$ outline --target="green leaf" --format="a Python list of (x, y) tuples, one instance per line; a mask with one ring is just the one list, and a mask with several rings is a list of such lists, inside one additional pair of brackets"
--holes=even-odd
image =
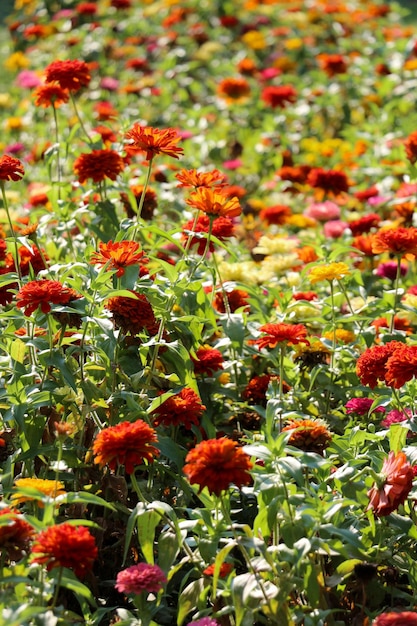
[(192, 581), (182, 592), (179, 598), (178, 604), (177, 621), (177, 626), (181, 626), (188, 615), (192, 610), (197, 608), (200, 595), (204, 589), (204, 579), (200, 578), (199, 579)]
[(390, 451), (394, 451), (396, 453), (400, 451), (404, 448), (406, 442), (407, 436), (409, 430), (408, 426), (401, 423), (395, 423), (390, 426), (389, 431), (389, 437)]
[(137, 520), (138, 540), (144, 556), (148, 563), (153, 564), (154, 562), (154, 548), (155, 530), (161, 520), (161, 516), (154, 510), (146, 510), (139, 514), (136, 519)]

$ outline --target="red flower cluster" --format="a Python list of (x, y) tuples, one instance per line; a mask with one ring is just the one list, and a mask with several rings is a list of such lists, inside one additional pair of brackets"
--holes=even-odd
[(305, 451), (314, 452), (318, 454), (322, 454), (324, 449), (331, 443), (332, 436), (326, 425), (319, 420), (301, 419), (296, 420), (291, 420), (282, 430), (291, 432), (288, 444)]
[(407, 138), (404, 142), (404, 144), (406, 155), (411, 164), (414, 164), (417, 160), (417, 131), (413, 131)]
[(209, 346), (202, 346), (196, 350), (196, 358), (190, 356), (194, 366), (194, 373), (197, 374), (212, 376), (215, 371), (223, 370), (223, 356), (220, 351)]
[(99, 247), (99, 252), (94, 252), (89, 262), (98, 265), (103, 266), (107, 264), (109, 270), (117, 269), (116, 276), (120, 277), (124, 275), (126, 267), (139, 264), (145, 262), (143, 250), (141, 252), (139, 243), (132, 241), (126, 240), (118, 242), (114, 242), (111, 240), (106, 243), (100, 242)]
[(198, 425), (201, 417), (206, 407), (202, 404), (198, 395), (190, 387), (185, 387), (179, 393), (172, 396), (167, 399), (150, 414), (154, 417), (154, 425), (158, 427), (161, 423), (166, 426), (171, 426), (182, 425), (189, 430), (193, 424)]
[(308, 345), (309, 341), (306, 339), (307, 335), (307, 328), (302, 324), (294, 324), (296, 325), (281, 323), (269, 323), (260, 327), (260, 331), (266, 334), (255, 341), (255, 344), (261, 349), (267, 348), (271, 349), (275, 348), (278, 344), (294, 345), (300, 343), (304, 343)]
[(18, 308), (25, 308), (24, 315), (29, 316), (39, 307), (43, 313), (48, 313), (51, 309), (51, 304), (63, 305), (67, 305), (72, 301), (82, 297), (72, 289), (64, 286), (58, 281), (44, 279), (37, 281), (30, 281), (20, 289), (16, 297)]
[(25, 173), (23, 164), (20, 160), (14, 157), (8, 155), (4, 155), (0, 157), (0, 181), (17, 181), (21, 179)]
[(335, 195), (338, 195), (349, 190), (349, 182), (347, 177), (343, 172), (336, 170), (326, 170), (322, 168), (312, 168), (308, 174), (306, 181), (307, 184), (314, 188), (320, 189), (326, 193), (331, 193)]
[(183, 154), (183, 149), (176, 145), (181, 139), (181, 137), (174, 128), (159, 129), (143, 126), (137, 123), (125, 134), (125, 138), (130, 142), (126, 145), (126, 150), (127, 154), (145, 153), (147, 161), (152, 160), (156, 155), (163, 154), (176, 158)]
[(46, 564), (48, 571), (54, 568), (61, 567), (65, 567), (74, 571), (75, 575), (79, 578), (83, 578), (87, 572), (91, 570), (98, 553), (94, 538), (86, 527), (73, 525), (68, 523), (64, 523), (58, 525), (52, 526), (43, 531), (38, 535), (32, 548), (32, 563)]
[(143, 420), (138, 420), (134, 422), (122, 422), (116, 425), (104, 429), (97, 435), (93, 444), (93, 450), (95, 457), (94, 462), (101, 466), (108, 465), (113, 471), (120, 465), (124, 465), (127, 474), (132, 474), (137, 466), (142, 465), (144, 460), (148, 463), (154, 462), (154, 457), (159, 455), (159, 451), (153, 444), (157, 442), (156, 431)]
[(122, 571), (117, 574), (116, 583), (115, 587), (120, 593), (137, 595), (144, 592), (155, 593), (159, 592), (167, 581), (166, 575), (159, 566), (141, 562)]
[(368, 495), (370, 501), (367, 509), (373, 509), (375, 516), (387, 516), (397, 509), (406, 499), (411, 490), (414, 474), (412, 467), (408, 461), (405, 454), (401, 451), (395, 454), (392, 450), (383, 464), (381, 471), (381, 479), (380, 484), (376, 484), (369, 490)]
[[(233, 236), (234, 230), (234, 223), (227, 217), (218, 217), (212, 220), (211, 233), (212, 235), (221, 241)], [(187, 222), (182, 228), (184, 241), (188, 239), (190, 233), (204, 233), (208, 234), (210, 229), (210, 218), (206, 215), (200, 215), (196, 221), (193, 219)], [(201, 255), (203, 254), (206, 246), (206, 239), (196, 235), (191, 238), (191, 246), (198, 245), (197, 253)], [(210, 252), (213, 252), (215, 248), (213, 240), (209, 242), (209, 248)]]
[(210, 493), (218, 496), (232, 484), (239, 487), (250, 484), (252, 479), (249, 472), (253, 465), (249, 457), (236, 442), (226, 438), (205, 440), (201, 442), (187, 454), (183, 470), (190, 483), (199, 485), (199, 492), (206, 486)]
[(268, 86), (263, 89), (261, 95), (262, 100), (269, 106), (273, 108), (285, 108), (288, 104), (296, 102), (297, 97), (297, 93), (294, 87), (287, 85), (280, 86)]
[(114, 181), (124, 168), (124, 162), (122, 158), (116, 151), (109, 149), (94, 150), (90, 153), (81, 154), (74, 162), (73, 169), (80, 183), (83, 183), (90, 178), (95, 184), (101, 182), (106, 178)]
[(132, 297), (124, 296), (116, 296), (108, 300), (104, 307), (113, 314), (113, 318), (115, 325), (125, 333), (129, 333), (135, 335), (145, 330), (152, 336), (156, 335), (158, 331), (159, 325), (155, 317), (151, 304), (145, 295), (131, 290)]
[(48, 83), (53, 82), (58, 83), (61, 88), (66, 89), (70, 91), (77, 92), (83, 87), (88, 85), (91, 79), (91, 78), (88, 66), (84, 61), (76, 60), (57, 60), (48, 65), (45, 71), (46, 81)]
[(370, 213), (356, 220), (349, 221), (348, 225), (351, 232), (354, 237), (360, 235), (370, 232), (374, 228), (378, 228), (381, 218), (378, 214), (374, 213)]
[(417, 375), (417, 346), (410, 346), (398, 341), (391, 341), (384, 345), (368, 348), (358, 359), (356, 366), (356, 372), (362, 384), (367, 385), (373, 388), (381, 381), (395, 388), (400, 388), (407, 382)]

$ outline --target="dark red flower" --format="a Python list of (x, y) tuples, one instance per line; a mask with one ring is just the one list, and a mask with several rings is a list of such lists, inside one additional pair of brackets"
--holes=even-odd
[(232, 484), (240, 487), (250, 484), (252, 479), (249, 472), (253, 465), (249, 457), (236, 442), (226, 438), (204, 440), (187, 453), (183, 470), (190, 483), (199, 485), (199, 492), (206, 486), (210, 493), (218, 496)]
[(378, 383), (378, 381), (386, 382), (387, 366), (387, 362), (391, 355), (400, 347), (404, 345), (401, 341), (391, 341), (384, 345), (373, 346), (365, 350), (359, 357), (356, 364), (356, 373), (363, 385), (368, 385), (373, 389)]
[(0, 551), (4, 551), (8, 553), (9, 557), (14, 560), (18, 560), (24, 551), (28, 549), (29, 542), (35, 532), (33, 527), (27, 522), (22, 515), (13, 510), (8, 507), (5, 507), (0, 510), (0, 521), (6, 514), (9, 518), (8, 524), (0, 525)]
[(322, 168), (312, 168), (308, 174), (306, 181), (312, 188), (319, 189), (326, 193), (331, 193), (335, 195), (338, 195), (349, 190), (349, 182), (346, 174), (338, 170), (326, 170)]
[(265, 221), (269, 225), (273, 224), (276, 225), (280, 225), (285, 223), (287, 218), (292, 214), (290, 207), (283, 205), (273, 205), (275, 206), (268, 207), (260, 211), (260, 218)]
[(254, 343), (261, 349), (265, 348), (272, 349), (281, 343), (288, 345), (294, 345), (300, 343), (304, 343), (308, 345), (309, 341), (306, 339), (307, 335), (307, 330), (303, 324), (268, 323), (260, 327), (261, 332), (265, 333), (265, 335), (257, 339)]
[(143, 126), (136, 122), (131, 129), (125, 133), (125, 137), (128, 141), (125, 151), (129, 154), (144, 153), (148, 161), (153, 159), (157, 155), (162, 154), (173, 157), (178, 159), (183, 153), (183, 149), (176, 145), (182, 138), (174, 128), (159, 129), (147, 126)]
[(122, 158), (116, 151), (109, 149), (103, 149), (101, 150), (94, 150), (90, 153), (81, 154), (74, 162), (73, 167), (74, 171), (77, 176), (80, 183), (84, 183), (87, 179), (91, 179), (96, 183), (102, 182), (106, 178), (112, 180), (116, 180), (117, 176), (124, 170), (124, 162)]
[(113, 314), (113, 319), (116, 327), (121, 328), (124, 333), (128, 333), (135, 335), (145, 330), (152, 336), (156, 335), (158, 331), (159, 325), (155, 317), (151, 304), (145, 295), (129, 290), (132, 294), (132, 297), (124, 296), (116, 296), (108, 300), (105, 304), (105, 308)]
[(212, 376), (215, 371), (223, 370), (223, 356), (220, 351), (209, 346), (202, 346), (196, 350), (196, 358), (190, 356), (194, 366), (194, 372), (197, 374)]
[(389, 357), (386, 363), (386, 368), (385, 381), (388, 385), (397, 389), (401, 387), (407, 382), (417, 375), (417, 345), (412, 346), (401, 343)]
[(172, 396), (167, 399), (158, 407), (152, 411), (151, 415), (154, 419), (153, 424), (158, 427), (161, 423), (165, 426), (172, 426), (182, 425), (189, 430), (193, 424), (198, 426), (200, 419), (206, 408), (202, 403), (198, 395), (190, 387), (185, 387), (179, 393)]
[(374, 213), (370, 213), (356, 220), (349, 221), (348, 224), (349, 228), (353, 236), (357, 236), (366, 233), (370, 232), (374, 228), (378, 228), (381, 218), (378, 214)]
[[(249, 309), (248, 301), (249, 297), (249, 293), (241, 289), (233, 289), (231, 290), (220, 291), (215, 294), (213, 301), (213, 308), (220, 313), (226, 313), (227, 310), (233, 313), (238, 309), (244, 307), (247, 312)], [(227, 309), (226, 308), (225, 298), (227, 301)]]
[(88, 65), (84, 61), (76, 60), (55, 60), (45, 68), (46, 83), (54, 82), (58, 83), (63, 89), (67, 89), (70, 91), (77, 92), (83, 87), (88, 85), (91, 79), (90, 73)]
[(406, 150), (406, 155), (410, 163), (414, 164), (417, 160), (417, 131), (413, 131), (407, 138), (404, 142), (405, 152)]
[(318, 55), (317, 59), (320, 67), (330, 78), (338, 74), (342, 74), (346, 73), (347, 69), (347, 63), (345, 59), (342, 55), (338, 54), (333, 54), (323, 53)]
[(0, 157), (0, 181), (17, 181), (21, 179), (25, 173), (23, 164), (20, 160), (14, 157), (8, 155), (4, 155)]
[(293, 86), (289, 85), (284, 85), (280, 86), (268, 86), (263, 89), (261, 95), (262, 100), (269, 106), (273, 108), (285, 108), (289, 104), (296, 102), (297, 96), (297, 92)]
[[(267, 374), (253, 376), (246, 386), (242, 393), (242, 398), (252, 404), (257, 404), (265, 407), (267, 400), (266, 395), (270, 382), (274, 379), (279, 385), (279, 377), (275, 375)], [(284, 391), (288, 391), (289, 389), (288, 385), (284, 382)]]
[[(212, 220), (211, 234), (222, 242), (234, 234), (234, 224), (229, 218), (220, 216)], [(183, 234), (183, 239), (187, 240), (191, 233), (209, 233), (210, 225), (210, 220), (208, 216), (204, 214), (198, 217), (197, 222), (193, 219), (188, 221), (182, 228)], [(191, 246), (198, 245), (197, 253), (201, 255), (203, 254), (206, 246), (206, 239), (196, 235), (191, 238)], [(212, 253), (215, 248), (215, 243), (211, 240), (209, 244), (209, 249)]]
[(52, 568), (65, 567), (74, 571), (75, 575), (79, 578), (83, 578), (91, 569), (98, 554), (98, 550), (94, 538), (86, 527), (82, 526), (75, 526), (69, 523), (62, 523), (62, 524), (51, 526), (44, 531), (40, 532), (37, 537), (32, 548), (32, 562), (46, 565), (49, 572)]
[(380, 475), (381, 479), (379, 483), (374, 485), (368, 492), (368, 496), (370, 500), (367, 510), (372, 509), (376, 516), (387, 516), (397, 509), (406, 499), (411, 489), (414, 476), (413, 470), (404, 453), (400, 451), (396, 455), (394, 451), (391, 451), (383, 464)]
[(148, 463), (153, 463), (155, 457), (159, 455), (159, 451), (153, 444), (157, 443), (157, 437), (155, 429), (154, 429), (141, 419), (134, 422), (129, 422), (125, 421), (113, 426), (108, 427), (99, 432), (94, 441), (93, 446), (93, 450), (95, 457), (94, 462), (101, 466), (108, 465), (112, 470), (116, 470), (118, 466), (123, 465), (127, 474), (132, 474), (137, 466), (141, 466), (145, 460)]
[(29, 317), (39, 306), (43, 313), (48, 313), (51, 309), (51, 304), (68, 305), (72, 300), (79, 299), (80, 295), (72, 289), (64, 286), (58, 281), (43, 279), (44, 280), (31, 281), (24, 285), (19, 291), (17, 295), (17, 308), (25, 308), (24, 315)]

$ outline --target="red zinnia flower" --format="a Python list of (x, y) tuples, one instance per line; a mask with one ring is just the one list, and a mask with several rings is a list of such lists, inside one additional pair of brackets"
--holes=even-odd
[(372, 228), (377, 228), (382, 218), (377, 214), (371, 212), (370, 214), (363, 216), (359, 219), (348, 222), (349, 229), (354, 237), (366, 233), (370, 232)]
[(127, 568), (117, 574), (116, 583), (115, 587), (120, 593), (137, 595), (145, 591), (151, 593), (158, 593), (167, 581), (166, 575), (159, 566), (142, 562)]
[(278, 225), (284, 224), (286, 222), (286, 218), (290, 216), (292, 212), (289, 206), (283, 205), (275, 205), (261, 210), (259, 214), (261, 219), (266, 221), (269, 225), (273, 224)]
[[(231, 563), (226, 562), (222, 562), (220, 566), (219, 571), (219, 576), (220, 578), (224, 578), (230, 573), (233, 571), (234, 567)], [(202, 573), (206, 576), (213, 576), (215, 571), (215, 564), (213, 563), (204, 569)]]
[(402, 611), (400, 612), (385, 612), (377, 616), (373, 622), (372, 621), (372, 626), (417, 626), (417, 613), (410, 611)]
[(280, 86), (268, 86), (263, 89), (261, 95), (262, 100), (269, 106), (273, 108), (278, 108), (276, 107), (284, 108), (290, 103), (294, 103), (297, 98), (297, 93), (294, 87), (287, 85)]
[(199, 172), (194, 169), (186, 170), (188, 169), (183, 169), (175, 175), (175, 176), (179, 182), (178, 187), (187, 188), (192, 187), (196, 188), (203, 187), (211, 188), (212, 187), (219, 188), (224, 187), (227, 183), (227, 177), (217, 169), (206, 172)]
[(343, 192), (347, 192), (349, 189), (349, 184), (347, 176), (343, 172), (336, 170), (326, 170), (322, 168), (312, 168), (309, 173), (306, 180), (307, 184), (314, 188), (320, 189), (327, 193), (333, 193), (334, 195), (338, 195)]
[(322, 454), (324, 449), (331, 443), (332, 436), (326, 425), (319, 420), (301, 419), (289, 421), (289, 423), (281, 430), (286, 431), (292, 431), (289, 439), (288, 444), (305, 451), (314, 452), (318, 454)]
[(37, 281), (30, 281), (20, 289), (17, 295), (17, 308), (25, 308), (24, 315), (29, 317), (39, 306), (43, 313), (48, 313), (51, 309), (51, 304), (55, 304), (68, 305), (71, 301), (81, 297), (74, 290), (64, 286), (58, 281), (44, 279)]
[(126, 152), (129, 154), (142, 153), (146, 153), (146, 160), (152, 160), (156, 155), (161, 154), (177, 158), (183, 154), (183, 149), (176, 145), (181, 139), (181, 137), (174, 128), (159, 129), (140, 125), (139, 123), (135, 123), (131, 129), (125, 134), (125, 138), (130, 141), (126, 146)]
[(58, 60), (53, 62), (45, 68), (46, 81), (47, 83), (56, 82), (64, 89), (75, 92), (79, 91), (83, 86), (87, 86), (91, 79), (88, 65), (84, 61), (76, 60)]
[(93, 450), (95, 457), (94, 462), (101, 466), (108, 465), (112, 470), (116, 470), (119, 465), (124, 465), (127, 474), (132, 474), (137, 466), (142, 465), (145, 459), (147, 463), (153, 463), (154, 457), (159, 455), (159, 450), (152, 444), (157, 443), (156, 431), (143, 420), (138, 420), (135, 422), (129, 422), (125, 421), (118, 424), (104, 429), (97, 435), (93, 444)]
[(116, 180), (117, 176), (124, 170), (124, 162), (122, 158), (116, 151), (109, 149), (103, 149), (101, 150), (94, 150), (90, 153), (81, 154), (74, 162), (73, 167), (75, 173), (78, 177), (79, 182), (83, 183), (88, 179), (92, 179), (94, 183), (102, 182), (106, 177), (112, 180)]
[(49, 83), (51, 84), (40, 85), (34, 92), (34, 102), (35, 106), (45, 108), (52, 106), (57, 108), (69, 101), (69, 93), (58, 84)]
[(255, 341), (255, 344), (259, 346), (259, 349), (267, 348), (272, 349), (276, 347), (280, 343), (284, 343), (288, 345), (294, 345), (300, 343), (310, 344), (306, 338), (307, 334), (307, 330), (303, 324), (294, 324), (296, 325), (281, 323), (269, 323), (260, 327), (260, 331), (266, 334)]
[(363, 385), (368, 385), (373, 388), (381, 381), (386, 382), (387, 366), (387, 362), (390, 357), (396, 350), (405, 345), (401, 342), (397, 341), (391, 341), (384, 345), (378, 346), (373, 346), (367, 349), (359, 357), (356, 364), (356, 373)]
[(166, 426), (173, 425), (182, 425), (189, 430), (193, 424), (198, 425), (201, 417), (206, 408), (202, 403), (198, 395), (190, 387), (185, 387), (177, 394), (170, 397), (154, 410), (151, 414), (154, 419), (155, 426), (162, 424)]
[(226, 216), (230, 218), (238, 216), (241, 214), (242, 210), (237, 197), (229, 198), (226, 194), (226, 189), (224, 189), (220, 192), (212, 189), (211, 188), (199, 187), (190, 196), (186, 201), (187, 204), (205, 213), (210, 216)]
[(143, 251), (141, 251), (139, 243), (132, 241), (125, 240), (113, 243), (111, 239), (108, 243), (99, 242), (99, 252), (94, 252), (90, 260), (91, 263), (103, 266), (107, 264), (108, 269), (117, 269), (116, 276), (120, 277), (124, 275), (126, 267), (133, 265), (138, 265), (145, 260)]
[(223, 356), (220, 351), (209, 346), (201, 346), (196, 352), (196, 358), (190, 356), (194, 366), (194, 372), (197, 374), (205, 374), (209, 376), (212, 376), (214, 372), (223, 369)]
[(213, 308), (220, 313), (226, 313), (225, 297), (227, 300), (228, 308), (232, 314), (238, 309), (242, 307), (246, 307), (245, 311), (249, 310), (248, 300), (249, 296), (248, 292), (241, 289), (231, 289), (233, 290), (222, 292), (216, 292), (213, 302)]
[(417, 228), (413, 227), (408, 228), (400, 227), (399, 228), (387, 229), (381, 229), (373, 236), (372, 249), (375, 254), (386, 252), (388, 252), (397, 256), (403, 256), (408, 259), (413, 260), (417, 254)]
[(155, 317), (151, 304), (145, 295), (130, 290), (133, 297), (117, 296), (111, 298), (106, 302), (105, 306), (113, 315), (113, 319), (116, 327), (121, 328), (124, 333), (131, 333), (133, 336), (145, 329), (150, 335), (154, 336), (158, 331), (159, 325)]
[(23, 551), (27, 549), (29, 541), (34, 533), (34, 529), (30, 524), (26, 522), (23, 516), (17, 513), (8, 507), (6, 507), (0, 510), (0, 517), (6, 515), (10, 517), (9, 523), (0, 526), (0, 551), (6, 550), (9, 554), (10, 558), (15, 560), (19, 559)]
[(250, 484), (252, 479), (249, 471), (253, 465), (249, 457), (236, 442), (226, 438), (204, 440), (187, 453), (183, 470), (190, 483), (199, 485), (199, 492), (206, 486), (210, 493), (218, 496), (233, 483), (238, 487)]
[[(276, 380), (277, 384), (279, 384), (279, 377), (275, 375), (265, 374), (253, 376), (244, 389), (241, 397), (250, 403), (265, 406), (267, 401), (266, 395), (269, 385), (272, 380)], [(290, 388), (284, 381), (283, 386), (283, 391), (288, 392)]]
[[(229, 218), (220, 216), (212, 220), (211, 234), (221, 241), (222, 241), (234, 235), (234, 224)], [(210, 220), (208, 216), (204, 214), (198, 217), (197, 222), (193, 219), (187, 222), (183, 227), (183, 239), (186, 241), (191, 233), (204, 233), (208, 234), (210, 229)], [(203, 254), (206, 246), (206, 238), (202, 238), (196, 235), (191, 238), (191, 246), (198, 245), (197, 253), (201, 255)], [(209, 251), (213, 252), (215, 248), (214, 242), (210, 240), (209, 247)]]
[(226, 78), (221, 81), (220, 82), (217, 87), (217, 95), (229, 104), (241, 102), (246, 100), (250, 94), (251, 90), (250, 86), (247, 80), (238, 76), (237, 78)]
[(414, 474), (412, 467), (408, 461), (405, 454), (400, 451), (396, 455), (394, 451), (390, 451), (388, 458), (385, 459), (380, 473), (381, 479), (380, 484), (375, 484), (368, 492), (368, 496), (370, 500), (367, 510), (373, 509), (375, 516), (387, 516), (397, 509), (406, 499), (411, 490)]
[(25, 173), (23, 164), (20, 160), (14, 157), (8, 155), (4, 155), (0, 157), (0, 181), (17, 181), (21, 179)]
[(346, 73), (347, 69), (347, 65), (346, 61), (342, 55), (338, 54), (331, 54), (323, 53), (318, 55), (317, 59), (321, 69), (330, 77), (340, 74)]
[(98, 554), (98, 550), (94, 538), (86, 527), (82, 526), (77, 526), (67, 523), (63, 523), (58, 525), (52, 526), (39, 533), (32, 548), (32, 563), (46, 564), (48, 572), (53, 568), (62, 567), (72, 569), (78, 578), (83, 578), (87, 572), (91, 570), (94, 562)]
[(385, 380), (388, 385), (397, 389), (401, 387), (407, 382), (417, 375), (417, 345), (411, 346), (401, 343), (398, 347), (387, 360), (386, 365), (386, 369)]

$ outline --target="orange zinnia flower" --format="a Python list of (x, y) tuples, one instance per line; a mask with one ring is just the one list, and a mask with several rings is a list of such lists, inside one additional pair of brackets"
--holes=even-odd
[[(218, 574), (220, 578), (225, 578), (228, 574), (232, 572), (234, 568), (233, 564), (232, 564), (228, 562), (222, 562), (219, 569), (219, 574)], [(215, 572), (215, 564), (213, 563), (204, 569), (202, 573), (206, 576), (213, 576)]]
[(114, 181), (124, 168), (124, 162), (122, 158), (116, 151), (109, 149), (103, 149), (101, 150), (94, 150), (90, 153), (81, 154), (75, 161), (73, 167), (75, 173), (78, 177), (79, 183), (84, 183), (87, 179), (91, 179), (96, 183), (102, 182), (106, 177)]
[(77, 526), (67, 523), (52, 526), (39, 533), (32, 548), (32, 562), (46, 565), (49, 572), (52, 568), (63, 567), (72, 569), (78, 578), (83, 578), (86, 573), (90, 571), (98, 554), (98, 550), (94, 538), (86, 527), (82, 526)]
[(301, 343), (309, 344), (309, 342), (306, 338), (307, 334), (307, 330), (303, 324), (294, 324), (296, 325), (281, 323), (268, 323), (260, 327), (260, 331), (267, 334), (259, 338), (254, 342), (261, 349), (266, 348), (271, 349), (275, 348), (278, 344), (283, 343), (290, 345)]
[(356, 372), (358, 377), (363, 385), (368, 385), (373, 388), (381, 381), (386, 382), (387, 366), (387, 361), (395, 351), (405, 345), (401, 342), (397, 341), (391, 341), (384, 345), (373, 346), (367, 349), (359, 357), (356, 364)]
[(48, 65), (45, 71), (46, 79), (46, 83), (56, 82), (64, 89), (75, 92), (79, 91), (83, 86), (87, 86), (90, 82), (91, 78), (88, 66), (84, 61), (76, 60), (57, 60)]
[(395, 351), (391, 354), (386, 363), (386, 369), (385, 380), (388, 385), (398, 389), (404, 385), (407, 382), (417, 375), (417, 345), (410, 346), (399, 342), (400, 344)]
[(399, 228), (389, 229), (382, 229), (375, 233), (372, 244), (372, 249), (375, 254), (386, 252), (412, 260), (417, 254), (417, 228), (413, 227), (408, 228), (400, 227)]
[(206, 172), (199, 172), (195, 169), (183, 169), (175, 175), (175, 176), (179, 182), (178, 187), (192, 187), (196, 188), (203, 187), (211, 188), (212, 187), (219, 188), (224, 187), (227, 183), (227, 176), (216, 169)]
[(157, 437), (155, 429), (154, 429), (141, 419), (134, 422), (129, 422), (125, 421), (118, 424), (104, 429), (97, 435), (93, 444), (93, 450), (95, 457), (94, 462), (102, 467), (107, 464), (112, 470), (116, 470), (119, 465), (123, 465), (127, 474), (132, 474), (137, 466), (141, 466), (145, 460), (148, 463), (153, 463), (155, 457), (159, 455), (159, 451), (153, 444), (157, 443)]
[(223, 361), (224, 361), (222, 353), (218, 350), (209, 346), (201, 346), (196, 352), (196, 358), (190, 356), (194, 366), (194, 372), (197, 374), (205, 374), (211, 377), (215, 371), (223, 370)]
[(24, 315), (29, 317), (39, 306), (43, 313), (48, 313), (51, 309), (51, 304), (55, 304), (68, 305), (72, 300), (79, 299), (81, 296), (72, 289), (64, 286), (58, 281), (44, 279), (37, 281), (30, 281), (20, 289), (16, 297), (18, 308), (25, 308)]
[(206, 486), (210, 493), (218, 496), (232, 484), (240, 487), (250, 484), (252, 479), (249, 472), (253, 465), (249, 457), (235, 441), (223, 437), (218, 439), (203, 440), (194, 448), (188, 452), (183, 470), (190, 483), (199, 485), (199, 492)]
[(14, 157), (8, 155), (4, 155), (0, 157), (0, 181), (17, 181), (21, 179), (25, 173), (23, 164), (20, 160)]
[(367, 510), (372, 509), (376, 516), (387, 516), (397, 509), (406, 499), (411, 489), (414, 476), (413, 470), (405, 454), (401, 451), (396, 454), (391, 450), (388, 457), (383, 464), (380, 475), (380, 481), (371, 488), (368, 492), (368, 496), (370, 500)]
[(417, 131), (413, 131), (407, 138), (404, 142), (405, 152), (406, 150), (406, 155), (410, 163), (414, 164), (417, 160)]
[[(206, 239), (198, 236), (199, 233), (209, 233), (210, 229), (210, 218), (206, 215), (200, 215), (197, 220), (197, 222), (193, 219), (186, 223), (183, 227), (183, 239), (188, 241), (188, 238), (191, 233), (197, 233), (193, 235), (190, 244), (191, 246), (198, 245), (197, 254), (203, 254), (206, 246)], [(232, 236), (234, 232), (234, 223), (227, 217), (221, 217), (221, 216), (214, 219), (211, 226), (211, 235), (222, 241)], [(215, 243), (211, 240), (209, 244), (209, 249), (212, 253), (215, 248)]]
[(217, 87), (217, 95), (229, 103), (236, 103), (245, 101), (250, 94), (251, 90), (249, 83), (243, 78), (227, 78), (222, 80)]
[(203, 187), (200, 187), (194, 191), (186, 201), (187, 204), (211, 216), (217, 215), (232, 218), (240, 215), (242, 211), (242, 208), (237, 197), (228, 198), (225, 194), (226, 193)]
[(139, 264), (144, 262), (144, 253), (140, 250), (140, 246), (138, 242), (124, 240), (119, 242), (114, 242), (111, 240), (106, 243), (100, 242), (99, 247), (99, 252), (94, 252), (90, 260), (91, 263), (103, 266), (107, 264), (108, 270), (117, 269), (116, 276), (120, 277), (124, 275), (126, 267)]
[[(153, 216), (154, 211), (158, 205), (158, 199), (155, 191), (152, 187), (146, 186), (145, 195), (142, 206), (141, 217), (146, 220), (151, 220)], [(133, 219), (137, 214), (133, 208), (128, 194), (122, 191), (121, 195), (121, 199), (128, 218)], [(144, 189), (144, 185), (132, 185), (130, 189), (136, 200), (137, 206), (139, 206)]]
[(332, 436), (325, 423), (319, 420), (301, 419), (296, 420), (292, 420), (281, 430), (286, 431), (292, 431), (289, 439), (288, 444), (308, 452), (314, 452), (318, 454), (322, 454), (324, 449), (329, 446)]
[(113, 319), (116, 327), (120, 328), (125, 333), (129, 333), (136, 335), (145, 329), (150, 335), (154, 336), (158, 331), (159, 325), (155, 317), (151, 304), (145, 295), (131, 290), (132, 297), (124, 296), (116, 296), (108, 300), (104, 307), (113, 314)]
[(156, 155), (163, 154), (176, 158), (183, 154), (183, 149), (176, 145), (181, 139), (181, 137), (174, 128), (159, 129), (148, 126), (143, 126), (136, 122), (131, 129), (125, 133), (125, 137), (129, 142), (126, 146), (126, 150), (127, 154), (145, 153), (148, 161), (152, 160)]
[(154, 419), (155, 426), (162, 424), (166, 426), (173, 425), (182, 425), (189, 430), (193, 424), (198, 425), (201, 417), (206, 408), (202, 403), (198, 395), (190, 387), (185, 387), (179, 393), (172, 396), (167, 399), (158, 407), (151, 414)]
[(280, 225), (285, 224), (286, 220), (291, 214), (292, 212), (290, 207), (285, 205), (275, 205), (261, 210), (259, 215), (261, 219), (266, 221), (268, 225)]
[(323, 53), (316, 56), (321, 69), (330, 77), (340, 74), (346, 73), (347, 69), (347, 63), (345, 59), (342, 55), (338, 54), (333, 54)]
[(231, 289), (233, 290), (222, 292), (217, 292), (214, 298), (213, 303), (213, 308), (220, 313), (226, 313), (225, 297), (227, 300), (229, 312), (234, 313), (238, 308), (244, 307), (247, 312), (249, 309), (248, 303), (249, 293), (241, 289)]
[(59, 107), (63, 104), (69, 102), (69, 93), (58, 84), (50, 83), (51, 84), (42, 85), (37, 88), (34, 93), (34, 102), (35, 106), (45, 108), (50, 106)]

